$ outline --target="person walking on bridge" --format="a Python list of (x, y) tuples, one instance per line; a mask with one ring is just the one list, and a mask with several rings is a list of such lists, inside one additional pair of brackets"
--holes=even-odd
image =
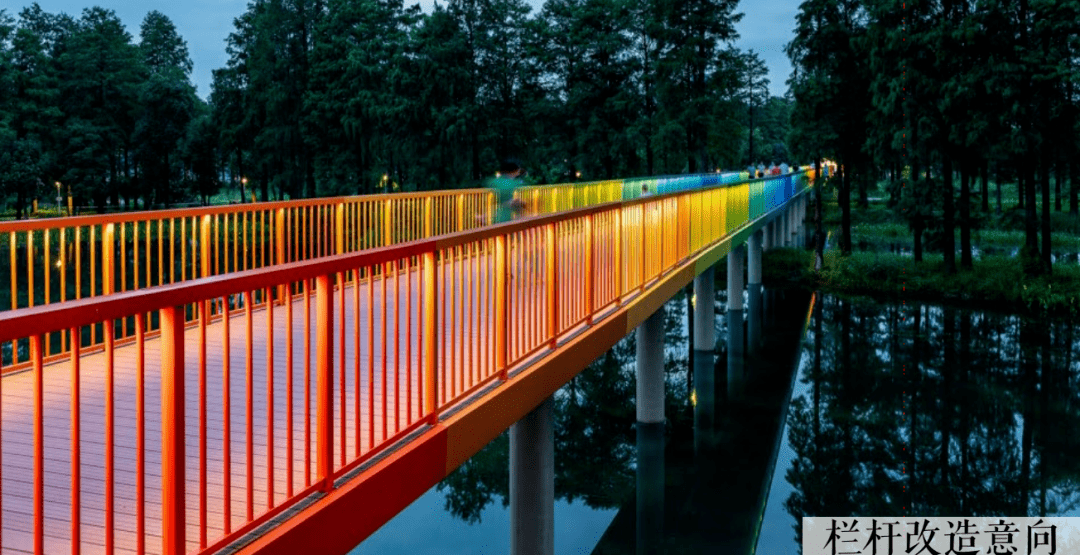
[(507, 160), (501, 165), (497, 176), (489, 181), (487, 186), (494, 191), (496, 198), (495, 212), (493, 222), (495, 224), (507, 222), (521, 216), (524, 211), (525, 206), (524, 202), (514, 197), (516, 191), (522, 184), (521, 180), (525, 173), (520, 163), (515, 160)]

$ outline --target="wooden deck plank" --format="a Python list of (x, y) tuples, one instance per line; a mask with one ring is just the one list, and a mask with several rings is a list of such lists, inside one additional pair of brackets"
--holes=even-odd
[[(388, 436), (420, 417), (422, 384), (419, 335), (421, 323), (419, 272), (411, 271), (372, 286), (347, 286), (334, 292), (334, 403), (335, 468), (339, 467), (342, 447), (351, 461), (358, 436), (363, 453), (386, 439), (382, 430), (385, 399)], [(211, 543), (223, 533), (224, 500), (223, 368), (225, 355), (224, 328), (229, 325), (230, 466), (232, 527), (246, 522), (247, 472), (246, 398), (247, 394), (246, 313), (233, 309), (227, 322), (219, 319), (206, 326), (206, 396), (207, 534)], [(286, 322), (286, 305), (273, 307), (273, 481), (275, 505), (286, 501), (286, 462), (292, 458), (294, 492), (305, 488), (305, 447), (311, 451), (311, 476), (315, 471), (315, 340), (316, 314), (313, 294), (310, 304), (311, 337), (307, 372), (311, 389), (305, 393), (304, 297), (294, 296), (291, 322)], [(3, 554), (33, 550), (34, 374), (24, 372), (5, 376), (0, 402), (2, 517), (0, 536)], [(493, 357), (479, 351), (484, 336), (492, 333), (486, 254), (442, 265), (438, 306), (442, 316), (438, 354), (447, 371), (454, 369), (458, 392), (474, 382), (477, 363), (493, 365)], [(64, 360), (44, 367), (43, 380), (45, 543), (47, 552), (68, 552), (71, 540), (71, 405), (70, 360)], [(80, 357), (80, 512), (82, 547), (85, 553), (102, 553), (104, 544), (106, 439), (107, 353), (99, 352)], [(134, 551), (138, 494), (136, 486), (137, 345), (127, 344), (113, 352), (115, 544), (118, 552)], [(145, 492), (146, 545), (149, 553), (159, 553), (161, 504), (160, 340), (153, 337), (144, 342)], [(252, 309), (252, 463), (254, 507), (256, 516), (266, 510), (268, 477), (267, 456), (267, 309)], [(189, 551), (199, 547), (199, 327), (185, 330), (185, 449), (187, 537)], [(293, 337), (292, 448), (287, 443), (287, 331), (291, 326)], [(448, 286), (475, 268), (481, 268), (475, 279), (463, 279), (461, 288)], [(305, 417), (311, 425), (311, 443), (305, 446)], [(387, 322), (387, 352), (382, 354), (384, 318)], [(384, 358), (388, 372), (385, 392), (381, 375)], [(344, 378), (345, 400), (342, 408), (338, 387)], [(341, 332), (344, 338), (344, 369), (340, 360)], [(374, 325), (374, 342), (368, 346), (368, 328)], [(399, 335), (399, 354), (394, 351), (394, 328)], [(374, 366), (375, 381), (368, 383), (369, 364)], [(446, 399), (445, 382), (438, 384), (441, 400)], [(342, 409), (346, 442), (340, 443)], [(396, 301), (384, 310), (383, 297)], [(344, 308), (344, 331), (337, 328)], [(310, 414), (304, 416), (305, 401), (310, 403)], [(412, 340), (407, 357), (405, 343)], [(532, 298), (540, 300), (539, 287)]]

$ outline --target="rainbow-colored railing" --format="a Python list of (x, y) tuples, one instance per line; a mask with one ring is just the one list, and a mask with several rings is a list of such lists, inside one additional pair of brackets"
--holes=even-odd
[[(28, 358), (5, 366), (30, 370), (0, 379), (0, 454), (20, 460), (0, 463), (5, 481), (13, 471), (26, 487), (0, 493), (0, 531), (0, 546), (36, 551), (216, 552), (314, 494), (333, 490), (337, 480), (495, 381), (507, 379), (509, 370), (553, 349), (561, 337), (580, 332), (663, 275), (803, 190), (807, 180), (788, 176), (595, 205), (504, 224), (293, 262), (308, 244), (278, 237), (271, 245), (286, 250), (285, 263), (245, 270), (238, 262), (225, 266), (232, 273), (0, 313), (0, 342), (28, 345)], [(364, 211), (332, 212), (339, 239), (344, 226), (366, 229)], [(196, 222), (201, 230), (231, 230), (206, 213)], [(49, 339), (69, 345), (65, 353), (49, 355)], [(206, 250), (197, 253), (200, 265), (223, 261)], [(322, 252), (348, 249), (327, 241)]]
[[(0, 222), (0, 254), (7, 250), (8, 287), (0, 289), (10, 297), (0, 304), (0, 310), (37, 306), (132, 290), (394, 244), (480, 227), (492, 217), (494, 197), (489, 190), (475, 189), (289, 201), (65, 218)], [(644, 184), (653, 195), (743, 181), (747, 174), (727, 173), (625, 179), (583, 183), (523, 187), (515, 194), (526, 203), (526, 215), (547, 214), (640, 196)], [(0, 344), (0, 362), (12, 369), (27, 368), (29, 343)], [(49, 335), (43, 345), (46, 358), (68, 354), (71, 345), (65, 337)], [(120, 339), (134, 335), (133, 322), (121, 321), (117, 333)], [(790, 181), (795, 173), (777, 178), (748, 181), (752, 185)], [(90, 334), (91, 346), (101, 345), (100, 333)]]

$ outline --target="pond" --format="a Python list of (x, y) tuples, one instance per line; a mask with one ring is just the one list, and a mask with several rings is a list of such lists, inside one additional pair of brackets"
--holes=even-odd
[[(1077, 324), (922, 304), (892, 304), (788, 290), (765, 292), (761, 334), (745, 333), (751, 343), (743, 353), (727, 350), (727, 315), (717, 316), (718, 346), (714, 361), (689, 356), (685, 296), (679, 295), (667, 304), (667, 422), (662, 443), (643, 438), (634, 425), (634, 338), (631, 334), (556, 393), (556, 474), (555, 553), (649, 553), (799, 553), (801, 516), (1080, 516), (1080, 388), (1080, 369)], [(352, 553), (505, 553), (509, 551), (508, 442), (505, 433), (355, 549)], [(706, 395), (703, 375), (713, 378), (713, 399)], [(723, 307), (724, 291), (718, 292), (717, 307)], [(648, 462), (662, 452), (662, 463)]]

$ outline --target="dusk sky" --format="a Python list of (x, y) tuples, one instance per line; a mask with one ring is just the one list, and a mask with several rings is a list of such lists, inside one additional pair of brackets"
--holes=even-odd
[[(181, 2), (161, 0), (99, 0), (95, 3), (84, 0), (39, 0), (38, 4), (49, 13), (65, 12), (77, 18), (84, 8), (96, 5), (115, 11), (127, 27), (128, 32), (137, 40), (140, 24), (148, 11), (158, 10), (170, 18), (186, 41), (194, 64), (193, 80), (199, 96), (205, 99), (209, 94), (213, 70), (226, 65), (225, 39), (234, 28), (233, 20), (245, 11), (249, 0), (186, 0)], [(744, 50), (751, 49), (760, 54), (768, 66), (771, 94), (779, 96), (784, 94), (791, 67), (783, 49), (792, 36), (800, 0), (756, 0), (742, 3), (738, 9), (746, 14), (737, 27), (740, 37), (736, 45)], [(13, 16), (30, 3), (21, 2), (17, 5), (11, 0), (2, 0), (0, 7)], [(434, 0), (424, 0), (419, 3), (423, 11), (430, 11)], [(537, 10), (542, 6), (543, 0), (526, 0)]]

